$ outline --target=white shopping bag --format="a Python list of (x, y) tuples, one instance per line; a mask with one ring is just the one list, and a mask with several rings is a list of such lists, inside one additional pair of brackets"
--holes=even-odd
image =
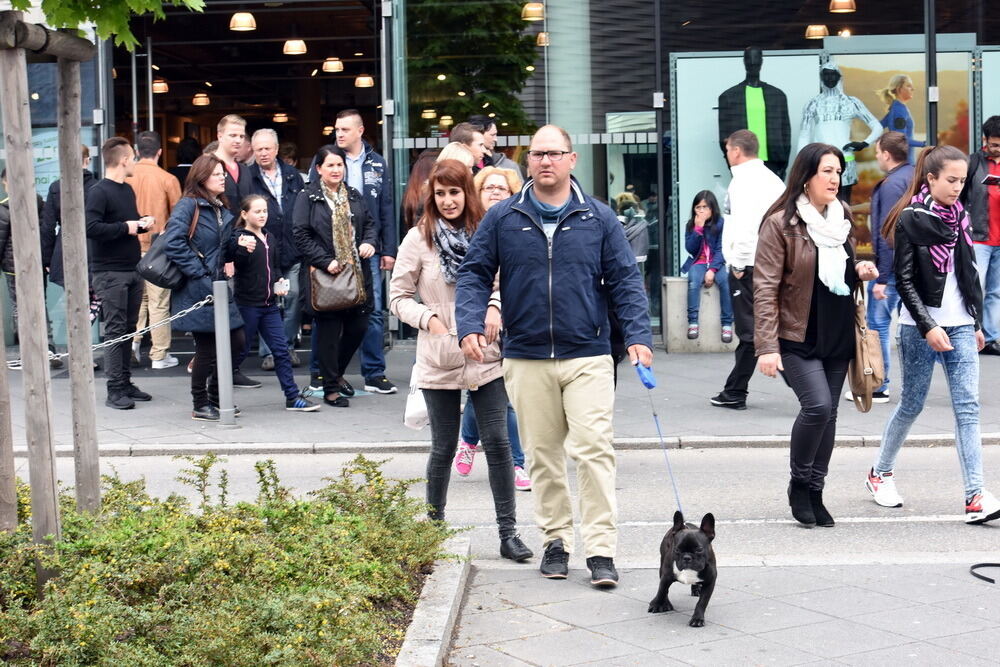
[(426, 426), (429, 422), (427, 409), (422, 392), (417, 386), (418, 378), (417, 366), (414, 364), (409, 383), (409, 391), (405, 406), (404, 417), (404, 425), (415, 430), (420, 430)]

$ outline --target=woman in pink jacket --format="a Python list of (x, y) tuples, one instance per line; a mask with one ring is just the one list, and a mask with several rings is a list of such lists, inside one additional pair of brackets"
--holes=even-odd
[(390, 311), (411, 326), (419, 329), (416, 360), (418, 384), (424, 396), (432, 432), (432, 445), (426, 469), (427, 495), (431, 519), (443, 520), (452, 461), (456, 451), (461, 419), (461, 392), (470, 389), (488, 465), (488, 471), (499, 531), (501, 557), (522, 562), (533, 555), (515, 532), (516, 519), (512, 460), (506, 422), (507, 396), (503, 381), (498, 338), (500, 318), (498, 291), (494, 296), (487, 316), (486, 331), (489, 343), (483, 363), (467, 360), (459, 346), (455, 329), (455, 287), (457, 271), (484, 211), (475, 190), (469, 168), (455, 160), (442, 160), (432, 170), (423, 214), (400, 245), (390, 284)]

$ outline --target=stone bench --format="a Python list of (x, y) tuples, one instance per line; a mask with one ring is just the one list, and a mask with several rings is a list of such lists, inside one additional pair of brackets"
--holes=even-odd
[(663, 277), (662, 282), (662, 311), (663, 337), (667, 351), (675, 353), (714, 353), (734, 350), (738, 342), (734, 334), (733, 342), (727, 345), (721, 341), (721, 335), (719, 289), (714, 286), (710, 288), (702, 288), (699, 317), (700, 337), (694, 340), (687, 339), (687, 301), (688, 281), (686, 277)]

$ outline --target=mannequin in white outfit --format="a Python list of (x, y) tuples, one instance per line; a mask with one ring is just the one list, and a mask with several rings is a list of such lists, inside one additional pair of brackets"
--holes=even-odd
[[(820, 70), (821, 93), (809, 101), (804, 108), (797, 150), (801, 149), (809, 143), (820, 142), (836, 146), (845, 152), (846, 167), (841, 179), (841, 198), (849, 204), (851, 188), (857, 181), (857, 169), (853, 154), (867, 147), (881, 135), (883, 129), (880, 123), (858, 98), (846, 95), (843, 89), (842, 76), (836, 64), (828, 61)], [(851, 127), (854, 117), (867, 124), (871, 131), (864, 141), (851, 141)]]

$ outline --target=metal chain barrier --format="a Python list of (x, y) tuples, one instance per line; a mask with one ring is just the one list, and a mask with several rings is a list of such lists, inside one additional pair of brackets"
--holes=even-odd
[[(91, 347), (92, 351), (110, 347), (123, 342), (129, 341), (138, 336), (141, 336), (154, 329), (169, 324), (175, 320), (203, 307), (213, 302), (215, 298), (210, 294), (200, 301), (170, 317), (166, 319), (131, 333), (125, 334), (114, 339), (102, 342)], [(17, 370), (22, 367), (21, 358), (7, 362), (8, 369)], [(49, 360), (58, 359), (62, 359), (69, 356), (69, 352), (57, 353), (49, 352)]]

